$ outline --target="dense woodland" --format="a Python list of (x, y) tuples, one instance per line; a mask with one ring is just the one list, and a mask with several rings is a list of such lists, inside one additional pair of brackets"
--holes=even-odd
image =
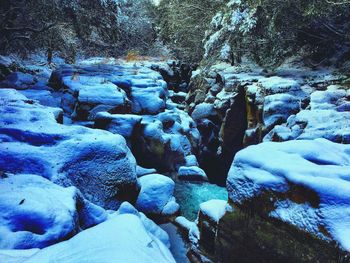
[(309, 0), (262, 0), (258, 1), (242, 0), (221, 1), (177, 0), (164, 0), (157, 4), (149, 0), (125, 1), (105, 0), (82, 1), (50, 0), (19, 1), (5, 0), (0, 3), (1, 21), (1, 52), (19, 51), (24, 54), (38, 48), (60, 52), (67, 57), (73, 57), (82, 52), (120, 56), (132, 50), (144, 55), (156, 55), (166, 53), (163, 47), (167, 47), (172, 56), (190, 62), (200, 62), (204, 54), (212, 60), (220, 55), (219, 49), (226, 45), (226, 53), (229, 49), (228, 59), (233, 63), (238, 62), (245, 55), (262, 65), (275, 66), (291, 56), (300, 55), (313, 66), (322, 63), (341, 64), (349, 57), (350, 43), (350, 5), (347, 1)]

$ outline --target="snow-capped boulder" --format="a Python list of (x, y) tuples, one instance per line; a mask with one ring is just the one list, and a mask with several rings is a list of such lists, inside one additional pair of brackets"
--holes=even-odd
[(201, 181), (202, 180), (207, 181), (208, 179), (205, 172), (200, 168), (197, 166), (183, 166), (179, 168), (178, 174), (178, 178), (182, 180), (197, 180)]
[(0, 169), (5, 172), (14, 173), (27, 173), (40, 175), (64, 186), (76, 186), (84, 195), (87, 199), (99, 205), (109, 209), (116, 209), (123, 200), (135, 201), (138, 190), (136, 172), (136, 162), (123, 137), (119, 135), (115, 135), (105, 131), (95, 130), (77, 126), (67, 126), (58, 124), (57, 120), (62, 116), (62, 110), (55, 108), (44, 107), (28, 99), (14, 90), (0, 89), (1, 101), (0, 113), (2, 117), (0, 121)]
[(107, 219), (107, 214), (105, 210), (85, 200), (80, 192), (74, 187), (63, 188), (38, 175), (23, 174), (13, 175), (5, 174), (0, 182), (0, 249), (19, 249), (42, 248), (67, 239), (78, 233), (83, 229), (99, 224)]
[(41, 250), (24, 262), (29, 263), (36, 262), (46, 263), (56, 261), (61, 262), (69, 260), (72, 263), (80, 263), (88, 260), (89, 262), (110, 263), (117, 261), (132, 263), (137, 263), (141, 260), (145, 262), (155, 262), (174, 263), (175, 261), (168, 248), (155, 236), (148, 231), (139, 216), (134, 214), (120, 214), (103, 223), (82, 232), (78, 234), (69, 240), (46, 248)]
[(146, 175), (138, 179), (141, 186), (140, 192), (136, 202), (136, 208), (142, 212), (149, 214), (162, 214), (167, 215), (174, 214), (178, 211), (179, 207), (175, 200), (173, 196), (175, 184), (173, 180), (163, 175), (157, 174), (152, 174), (150, 175)]
[[(227, 187), (229, 194), (229, 199), (236, 209), (222, 218), (220, 222), (218, 242), (227, 242), (231, 245), (225, 247), (225, 256), (239, 255), (245, 251), (253, 259), (263, 255), (270, 259), (277, 257), (281, 260), (285, 259), (290, 262), (308, 262), (308, 260), (326, 262), (349, 257), (350, 247), (350, 191), (350, 146), (331, 142), (324, 139), (309, 140), (291, 141), (280, 143), (268, 142), (246, 148), (236, 155), (228, 176)], [(269, 252), (261, 252), (263, 248), (259, 244), (269, 248)], [(249, 224), (245, 224), (247, 216), (251, 220)], [(235, 230), (229, 230), (231, 225), (235, 225)], [(252, 249), (246, 249), (248, 241)]]

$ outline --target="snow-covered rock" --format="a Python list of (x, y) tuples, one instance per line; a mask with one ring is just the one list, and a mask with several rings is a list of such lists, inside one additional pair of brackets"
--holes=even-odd
[(350, 106), (350, 100), (349, 102), (350, 91), (337, 86), (329, 86), (327, 90), (323, 91), (316, 91), (310, 95), (310, 107), (301, 111), (295, 115), (290, 116), (285, 124), (280, 126), (276, 126), (264, 139), (266, 141), (282, 141), (296, 139), (304, 139), (325, 138), (332, 141), (342, 143), (350, 143)]
[(78, 120), (94, 120), (97, 113), (103, 111), (115, 113), (156, 114), (164, 110), (166, 106), (167, 90), (166, 84), (162, 79), (160, 74), (147, 68), (134, 65), (123, 64), (119, 65), (87, 65), (63, 67), (53, 72), (50, 81), (51, 85), (57, 89), (66, 93), (62, 100), (62, 107), (67, 114)]
[(74, 187), (63, 188), (38, 175), (22, 174), (16, 175), (4, 175), (0, 182), (0, 249), (19, 249), (42, 248), (67, 239), (78, 233), (83, 229), (99, 224), (107, 219), (107, 214), (105, 210), (85, 200), (80, 192)]
[(217, 223), (219, 222), (219, 221), (224, 215), (226, 211), (227, 201), (223, 200), (218, 200), (214, 199), (200, 204), (200, 213), (209, 218), (213, 221)]
[(95, 120), (95, 127), (97, 128), (104, 129), (116, 134), (122, 135), (126, 140), (130, 140), (134, 134), (137, 125), (139, 126), (141, 123), (142, 117), (137, 115), (127, 114), (111, 114), (107, 112), (101, 112), (96, 115)]
[(155, 262), (174, 263), (175, 261), (168, 248), (155, 236), (148, 232), (142, 221), (138, 215), (130, 214), (120, 214), (103, 223), (82, 232), (68, 240), (41, 250), (25, 261), (26, 263), (39, 262), (43, 263), (56, 261), (61, 262), (81, 263), (86, 261), (91, 262), (107, 263), (116, 261), (132, 263), (145, 262)]
[(179, 168), (178, 174), (178, 178), (182, 180), (202, 180), (207, 181), (208, 179), (205, 172), (200, 168), (197, 166), (183, 166)]
[(179, 207), (174, 199), (173, 195), (175, 184), (173, 180), (163, 175), (157, 174), (152, 174), (150, 175), (146, 175), (138, 179), (141, 186), (140, 192), (136, 202), (136, 208), (142, 212), (149, 214), (163, 214), (167, 215), (176, 213), (178, 211)]
[(227, 182), (230, 200), (240, 208), (255, 207), (254, 213), (261, 213), (271, 220), (277, 220), (327, 242), (332, 246), (332, 242), (338, 244), (343, 250), (350, 251), (350, 167), (350, 146), (334, 143), (324, 139), (292, 141), (280, 143), (274, 143), (270, 142), (246, 148), (237, 154), (230, 170)]
[(55, 108), (44, 107), (27, 98), (14, 90), (8, 89), (0, 89), (1, 101), (0, 113), (1, 117), (0, 122), (0, 169), (5, 172), (12, 173), (22, 173), (37, 174), (63, 186), (76, 186), (84, 195), (87, 199), (105, 208), (116, 209), (128, 192), (129, 201), (134, 201), (138, 192), (136, 172), (136, 163), (122, 136), (103, 131), (74, 126), (67, 126), (57, 123), (62, 117), (62, 110)]
[(129, 114), (110, 114), (105, 112), (97, 114), (95, 121), (95, 128), (105, 129), (113, 133), (122, 135), (126, 140), (137, 160), (139, 164), (145, 167), (153, 167), (160, 171), (177, 171), (181, 165), (185, 165), (187, 156), (192, 156), (198, 147), (199, 139), (199, 132), (194, 121), (190, 118), (188, 114), (183, 111), (176, 109), (165, 111), (156, 115), (145, 115), (141, 116)]
[(34, 85), (37, 81), (37, 80), (33, 75), (25, 73), (19, 72), (14, 72), (7, 76), (5, 80), (0, 83), (0, 84), (2, 87), (18, 89), (26, 89)]

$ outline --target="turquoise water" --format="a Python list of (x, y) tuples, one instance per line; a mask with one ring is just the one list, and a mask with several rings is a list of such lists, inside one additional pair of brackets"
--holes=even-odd
[(228, 196), (226, 188), (218, 186), (217, 185), (204, 182), (199, 183), (180, 181), (176, 182), (175, 192), (174, 194), (177, 200), (180, 205), (181, 213), (184, 216), (188, 219), (192, 221), (196, 219), (199, 208), (200, 203), (205, 202), (212, 199), (216, 199), (227, 200)]

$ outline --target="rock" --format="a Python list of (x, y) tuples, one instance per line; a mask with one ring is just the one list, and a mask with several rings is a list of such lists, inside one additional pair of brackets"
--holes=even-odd
[(226, 214), (227, 201), (223, 200), (214, 199), (200, 204), (200, 209), (198, 215), (197, 221), (198, 227), (200, 234), (199, 244), (200, 248), (207, 252), (211, 254), (215, 254), (216, 244), (215, 244), (217, 237), (219, 223), (220, 219)]
[(137, 176), (138, 178), (143, 176), (151, 174), (155, 174), (157, 172), (156, 169), (154, 169), (150, 168), (150, 169), (139, 166), (137, 166), (136, 170)]
[(194, 109), (194, 110), (191, 115), (193, 119), (197, 121), (198, 120), (206, 118), (210, 118), (210, 117), (215, 115), (214, 105), (207, 103), (199, 103)]
[(14, 72), (10, 74), (9, 74), (4, 81), (0, 83), (0, 84), (2, 87), (18, 89), (27, 89), (35, 84), (37, 81), (33, 75), (25, 73), (19, 72)]
[(67, 239), (78, 233), (82, 229), (93, 226), (107, 220), (107, 213), (101, 208), (85, 200), (80, 192), (74, 187), (65, 188), (61, 187), (38, 175), (22, 174), (16, 175), (8, 175), (0, 180), (0, 249), (19, 249), (42, 248)]
[(122, 136), (103, 131), (74, 126), (67, 126), (57, 123), (62, 116), (62, 110), (55, 108), (44, 107), (28, 99), (14, 90), (0, 89), (1, 101), (0, 113), (2, 117), (0, 121), (0, 169), (5, 172), (12, 173), (22, 173), (37, 174), (63, 186), (76, 186), (84, 195), (87, 199), (103, 207), (110, 209), (117, 209), (121, 201), (127, 200), (131, 202), (136, 200), (138, 190), (136, 172), (136, 163)]
[(185, 157), (186, 165), (187, 166), (198, 166), (198, 162), (196, 156), (194, 155), (190, 155)]
[(140, 262), (141, 259), (146, 262), (175, 262), (168, 248), (156, 237), (148, 232), (139, 216), (132, 214), (121, 214), (103, 223), (82, 232), (69, 240), (53, 246), (43, 249), (26, 261), (29, 263), (60, 261), (64, 261), (68, 258), (71, 263), (79, 263), (88, 260), (91, 262), (101, 262), (106, 263), (113, 262), (117, 259), (122, 262), (128, 262), (133, 263)]
[[(158, 174), (153, 174), (151, 175), (147, 175), (139, 178), (139, 182), (141, 186), (141, 190), (136, 202), (136, 208), (142, 212), (149, 214), (168, 214), (168, 208), (171, 212), (176, 213), (178, 209), (175, 212), (173, 209), (174, 200), (173, 199), (173, 195), (175, 184), (173, 180), (165, 176)], [(172, 207), (166, 207), (168, 204), (171, 205)], [(172, 204), (168, 203), (171, 202)]]
[(183, 166), (179, 168), (178, 174), (178, 178), (181, 180), (192, 180), (207, 181), (208, 179), (205, 172), (200, 168), (196, 166), (192, 166), (186, 167), (188, 166)]
[(349, 176), (350, 166), (350, 146), (337, 144), (324, 139), (292, 141), (280, 143), (267, 142), (256, 146), (251, 146), (241, 151), (237, 154), (230, 170), (227, 185), (230, 203), (235, 207), (234, 211), (225, 215), (220, 221), (217, 242), (220, 260), (224, 262), (237, 259), (247, 262), (253, 262), (257, 260), (261, 262), (325, 262), (344, 260), (350, 256), (350, 245), (349, 235), (350, 209), (350, 180)]

